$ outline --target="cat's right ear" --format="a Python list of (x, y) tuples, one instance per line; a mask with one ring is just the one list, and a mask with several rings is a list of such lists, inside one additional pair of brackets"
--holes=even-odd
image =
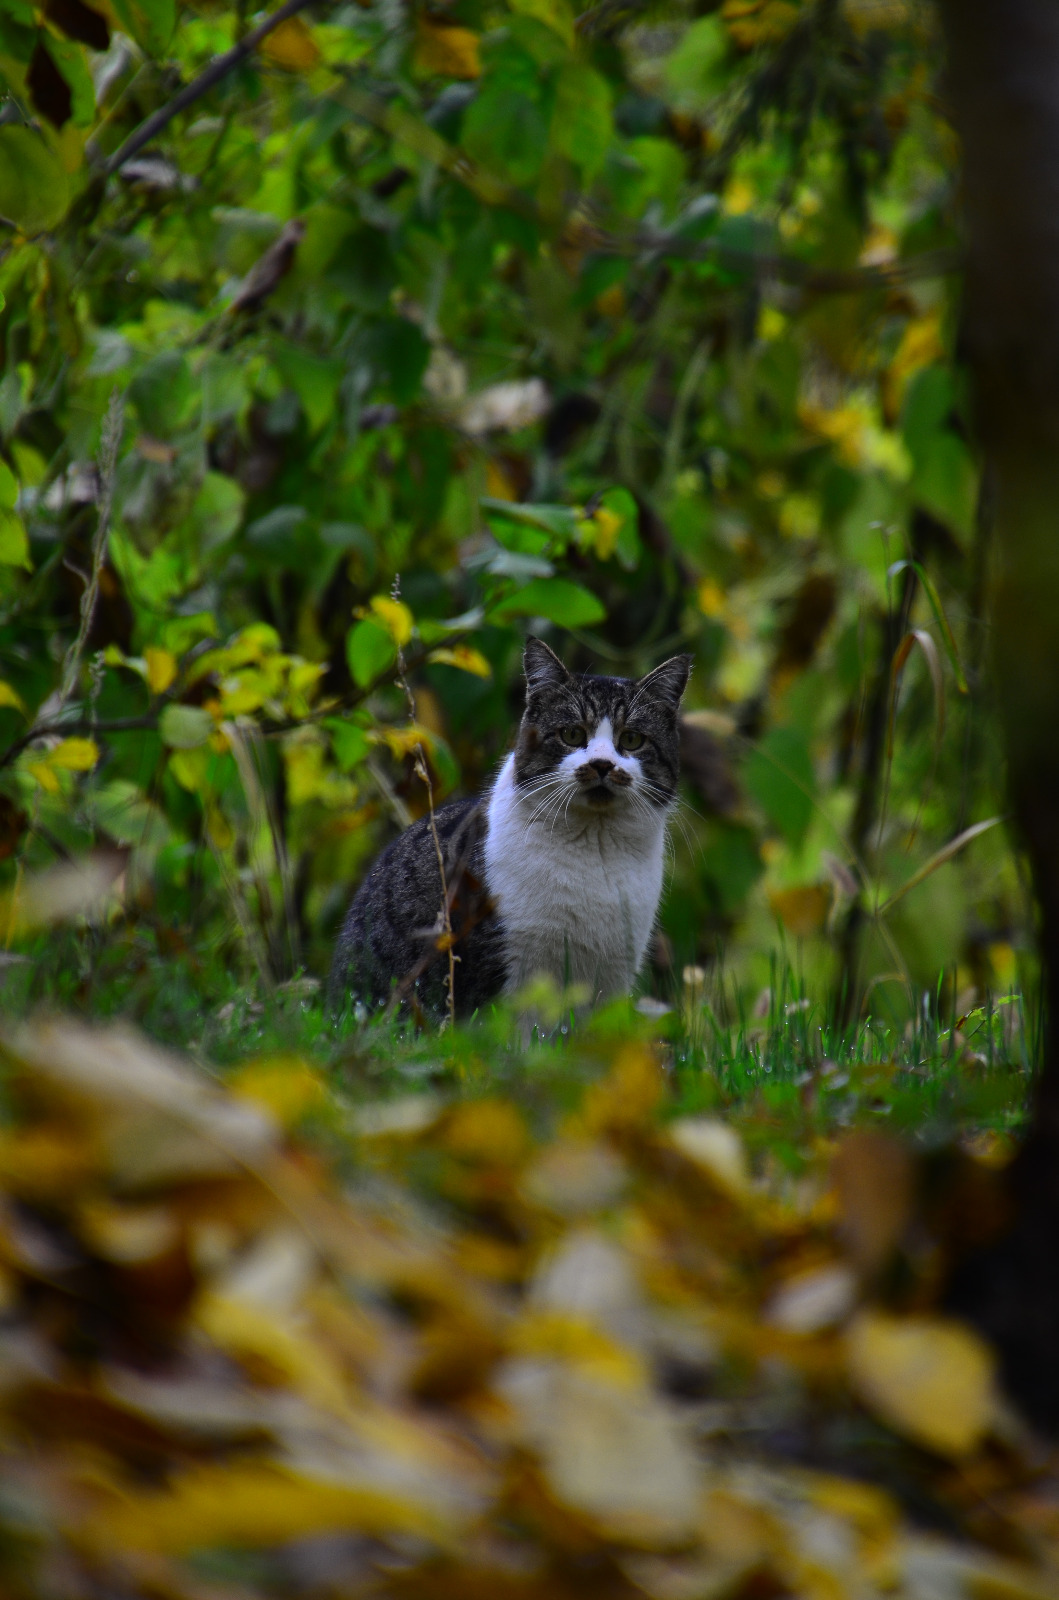
[(523, 662), (527, 688), (527, 698), (556, 689), (569, 682), (571, 676), (561, 661), (543, 641), (533, 635), (527, 639), (524, 651)]

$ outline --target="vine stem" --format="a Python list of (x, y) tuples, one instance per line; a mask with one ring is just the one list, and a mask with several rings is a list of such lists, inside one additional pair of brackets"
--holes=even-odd
[(97, 525), (91, 548), (91, 564), (80, 603), (80, 618), (78, 632), (66, 653), (57, 699), (53, 712), (54, 718), (59, 716), (76, 688), (85, 647), (90, 630), (98, 597), (101, 573), (105, 561), (113, 501), (118, 452), (124, 426), (124, 398), (118, 389), (112, 392), (102, 426), (99, 461), (100, 495)]
[[(447, 1010), (449, 1027), (455, 1026), (455, 956), (450, 903), (444, 857), (437, 828), (432, 783), (422, 742), (417, 740), (414, 750), (416, 775), (421, 779), (426, 789), (430, 829), (436, 856), (442, 892), (441, 919), (448, 963), (447, 990)], [(417, 725), (417, 711), (413, 692), (407, 678), (406, 666), (402, 647), (398, 644), (396, 681), (406, 697), (413, 726)], [(391, 590), (391, 599), (400, 601), (400, 575), (396, 574)]]
[(215, 86), (256, 49), (257, 45), (274, 29), (312, 4), (315, 0), (287, 0), (277, 10), (269, 15), (227, 52), (217, 57), (194, 79), (136, 128), (117, 151), (106, 160), (103, 169), (107, 176), (117, 171), (155, 137), (177, 115)]

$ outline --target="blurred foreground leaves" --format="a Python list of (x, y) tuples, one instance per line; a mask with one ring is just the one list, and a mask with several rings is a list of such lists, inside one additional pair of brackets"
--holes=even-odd
[(225, 1087), (127, 1030), (52, 1020), (24, 1026), (3, 1041), (9, 1120), (0, 1139), (0, 1580), (9, 1596), (236, 1597), (266, 1596), (653, 1597), (663, 1600), (780, 1596), (1053, 1597), (1059, 1584), (1059, 1475), (995, 1390), (989, 1349), (937, 1309), (947, 1259), (997, 1222), (995, 1155), (954, 1154), (929, 1183), (900, 1145), (865, 1131), (819, 1154), (798, 1181), (753, 1172), (734, 1130), (710, 1118), (666, 1121), (666, 1082), (647, 1043), (581, 1042), (607, 1068), (563, 1114), (503, 1098), (452, 1100), (431, 1096), (360, 1105), (297, 1058), (248, 1062)]

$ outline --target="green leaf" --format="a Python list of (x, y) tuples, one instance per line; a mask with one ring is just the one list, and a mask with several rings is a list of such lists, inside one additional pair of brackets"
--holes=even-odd
[(86, 61), (84, 46), (70, 39), (66, 39), (47, 32), (43, 37), (48, 51), (71, 91), (71, 113), (74, 126), (87, 128), (94, 121), (96, 109), (94, 84)]
[(215, 724), (212, 715), (201, 707), (179, 704), (169, 704), (163, 709), (159, 721), (159, 732), (163, 742), (170, 749), (184, 750), (193, 749), (204, 745), (214, 730)]
[(54, 228), (64, 217), (70, 201), (69, 180), (58, 158), (42, 136), (28, 127), (0, 126), (0, 215), (29, 235)]
[(26, 0), (0, 0), (0, 11), (16, 23), (28, 27), (36, 27), (36, 18), (33, 6)]
[(396, 662), (396, 647), (389, 632), (371, 619), (363, 619), (350, 629), (346, 641), (347, 657), (354, 682), (361, 688), (369, 687)]
[[(577, 529), (578, 513), (571, 508), (563, 505), (527, 504), (499, 500), (489, 497), (481, 497), (479, 502), (498, 538), (511, 548), (526, 548), (521, 544), (513, 541), (512, 537), (497, 526), (507, 523), (541, 531), (567, 544), (573, 537)], [(531, 549), (538, 551), (546, 546), (534, 544)]]
[(114, 0), (114, 8), (124, 27), (149, 54), (156, 57), (164, 54), (173, 34), (176, 22), (176, 11), (175, 0)]
[(706, 110), (724, 87), (728, 78), (733, 55), (727, 29), (719, 16), (715, 14), (693, 22), (665, 64), (665, 80), (668, 99), (675, 109), (693, 114)]
[(532, 17), (550, 28), (562, 38), (569, 48), (573, 48), (575, 37), (573, 12), (565, 0), (509, 0), (511, 10), (524, 16)]
[(517, 615), (538, 616), (565, 627), (579, 627), (597, 624), (605, 619), (606, 611), (599, 599), (589, 590), (569, 580), (561, 578), (540, 578), (533, 580), (495, 607), (493, 615), (501, 621)]
[(635, 499), (629, 491), (620, 487), (607, 490), (601, 498), (600, 505), (621, 521), (614, 551), (620, 565), (627, 571), (635, 570), (643, 554), (638, 532), (639, 513)]
[(709, 884), (708, 897), (714, 902), (713, 909), (726, 916), (736, 912), (764, 869), (756, 839), (750, 828), (715, 823), (716, 835), (702, 852), (701, 861), (703, 872)]
[(962, 440), (953, 431), (937, 431), (930, 439), (917, 461), (911, 487), (915, 501), (957, 535), (967, 539), (973, 531), (978, 491), (978, 476), (974, 461)]
[(905, 443), (914, 461), (918, 461), (934, 434), (943, 427), (952, 411), (955, 397), (952, 375), (941, 366), (933, 365), (918, 372), (909, 383), (901, 411), (901, 428)]
[(548, 144), (551, 93), (539, 67), (530, 54), (512, 41), (506, 41), (497, 51), (489, 53), (490, 73), (464, 117), (462, 134), (465, 150), (487, 169), (517, 184), (529, 184), (540, 170)]
[(592, 68), (576, 63), (571, 63), (562, 69), (558, 81), (551, 130), (551, 147), (569, 158), (589, 179), (602, 167), (613, 136), (611, 89), (605, 79)]
[(761, 806), (769, 821), (792, 843), (798, 843), (804, 835), (812, 818), (815, 792), (815, 775), (807, 741), (799, 729), (789, 728), (774, 728), (762, 738), (746, 763), (743, 776), (746, 788)]
[(18, 481), (6, 462), (0, 459), (0, 507), (13, 511), (17, 503), (19, 488)]
[(319, 357), (291, 344), (276, 345), (272, 353), (276, 367), (297, 396), (313, 433), (319, 432), (334, 414), (338, 385), (343, 374), (343, 365), (338, 359)]
[(180, 431), (189, 422), (199, 395), (199, 388), (186, 358), (179, 350), (166, 350), (155, 356), (142, 368), (129, 386), (129, 396), (135, 405), (144, 430), (160, 439), (165, 439)]
[(668, 140), (650, 137), (639, 137), (627, 141), (623, 149), (613, 149), (607, 168), (607, 181), (619, 209), (629, 217), (638, 218), (651, 203), (660, 204), (664, 212), (671, 213), (677, 209), (684, 175), (684, 157)]
[(224, 543), (234, 535), (241, 524), (246, 497), (242, 488), (231, 478), (220, 472), (207, 472), (193, 504), (185, 526), (203, 553)]
[(362, 762), (370, 751), (370, 745), (364, 730), (351, 722), (338, 718), (326, 718), (323, 725), (330, 731), (335, 759), (341, 770), (348, 771)]
[(359, 348), (378, 380), (387, 381), (397, 403), (402, 405), (410, 403), (416, 396), (430, 357), (430, 345), (418, 326), (406, 318), (390, 316), (376, 322), (361, 341)]
[(0, 565), (19, 566), (32, 571), (27, 535), (22, 519), (11, 509), (5, 507), (0, 510)]

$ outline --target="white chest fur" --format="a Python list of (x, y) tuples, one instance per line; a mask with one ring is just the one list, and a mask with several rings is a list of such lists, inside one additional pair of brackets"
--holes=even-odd
[(514, 782), (514, 755), (501, 768), (490, 798), (485, 853), (487, 883), (504, 927), (510, 965), (508, 991), (516, 991), (541, 972), (561, 983), (570, 982), (588, 986), (594, 999), (627, 992), (642, 963), (655, 918), (663, 881), (666, 817), (662, 810), (640, 806), (616, 807), (601, 815), (558, 816), (547, 807), (542, 813), (534, 796), (521, 796)]

